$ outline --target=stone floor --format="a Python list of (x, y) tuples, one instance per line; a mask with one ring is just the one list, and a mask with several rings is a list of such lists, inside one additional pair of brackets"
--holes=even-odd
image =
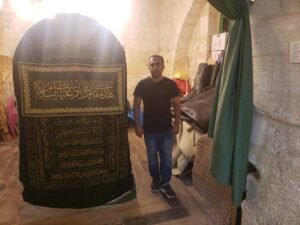
[(133, 130), (129, 130), (129, 134), (131, 153), (132, 167), (137, 189), (137, 199), (128, 202), (111, 206), (102, 206), (85, 209), (59, 209), (36, 206), (23, 202), (21, 195), (22, 187), (18, 180), (18, 145), (16, 141), (0, 145), (0, 225), (175, 225), (179, 224), (186, 225), (211, 225), (205, 216), (206, 207), (201, 198), (191, 184), (191, 180), (173, 177), (171, 184), (177, 194), (177, 198), (170, 200), (166, 199), (159, 194), (155, 194), (150, 191), (150, 178), (148, 174), (148, 169), (144, 143), (142, 139), (135, 136)]

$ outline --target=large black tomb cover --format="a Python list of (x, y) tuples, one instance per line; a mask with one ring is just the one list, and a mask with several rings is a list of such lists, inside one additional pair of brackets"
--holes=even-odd
[(13, 61), (13, 71), (14, 87), (18, 105), (20, 137), (19, 145), (20, 149), (20, 179), (24, 186), (23, 199), (33, 204), (54, 207), (80, 208), (125, 201), (135, 197), (135, 190), (130, 163), (127, 125), (126, 102), (126, 63), (124, 50), (114, 35), (108, 30), (90, 18), (76, 14), (61, 14), (52, 19), (46, 19), (39, 22), (26, 32), (16, 49)]

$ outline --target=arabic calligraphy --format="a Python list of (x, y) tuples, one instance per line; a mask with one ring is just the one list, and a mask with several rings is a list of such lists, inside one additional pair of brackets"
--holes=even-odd
[(88, 187), (116, 181), (127, 178), (130, 176), (129, 147), (127, 133), (127, 115), (122, 114), (120, 115), (57, 117), (51, 117), (31, 118), (25, 121), (25, 128), (33, 132), (25, 132), (29, 141), (26, 150), (30, 156), (27, 159), (29, 167), (28, 171), (31, 178), (30, 185), (38, 189), (45, 188), (53, 190), (69, 187)]
[(65, 159), (73, 157), (91, 157), (96, 157), (100, 156), (102, 157), (105, 153), (104, 149), (99, 148), (95, 148), (93, 149), (75, 149), (63, 150), (57, 153), (57, 157), (60, 159)]
[(62, 140), (57, 140), (56, 146), (58, 147), (75, 146), (95, 145), (98, 145), (103, 144), (103, 140), (101, 139), (96, 139), (93, 137), (84, 137), (80, 139), (70, 137)]
[(126, 68), (122, 65), (92, 65), (70, 64), (57, 65), (55, 64), (28, 64), (23, 62), (19, 64), (19, 76), (21, 84), (21, 101), (22, 115), (29, 116), (55, 116), (78, 115), (96, 115), (119, 114), (124, 112), (125, 106)]
[(80, 99), (78, 100), (86, 99), (90, 100), (103, 99), (110, 99), (115, 97), (113, 81), (101, 80), (91, 81), (93, 80), (56, 80), (52, 81), (44, 80), (38, 80), (33, 82), (34, 90), (34, 95), (37, 99), (46, 101), (47, 100), (71, 100)]
[(103, 135), (103, 127), (93, 125), (89, 127), (83, 127), (82, 125), (79, 127), (73, 127), (72, 129), (68, 127), (69, 128), (63, 129), (65, 128), (60, 128), (60, 130), (55, 132), (54, 135), (54, 137), (58, 139), (61, 138), (63, 139), (69, 136), (73, 136), (72, 137), (76, 136), (80, 136), (81, 139), (82, 137), (82, 135), (95, 135), (93, 134)]
[(71, 171), (67, 173), (66, 172), (58, 173), (54, 173), (50, 175), (51, 180), (65, 180), (73, 178), (84, 178), (94, 176), (100, 176), (108, 173), (107, 169), (101, 168), (102, 169), (97, 169), (85, 171), (86, 170), (78, 171)]
[(104, 161), (104, 159), (102, 158), (98, 158), (96, 159), (82, 159), (63, 161), (58, 164), (61, 164), (57, 167), (61, 168), (65, 168), (63, 169), (70, 168), (77, 168), (87, 167), (95, 165), (102, 165)]

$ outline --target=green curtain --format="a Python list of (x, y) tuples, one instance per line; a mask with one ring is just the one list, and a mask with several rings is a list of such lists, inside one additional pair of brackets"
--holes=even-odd
[(231, 185), (232, 189), (232, 202), (236, 205), (240, 205), (246, 184), (246, 174), (251, 132), (253, 107), (252, 49), (248, 5), (246, 0), (209, 0), (207, 1), (223, 14), (229, 18), (234, 20), (234, 24), (229, 36), (228, 43), (225, 53), (221, 75), (216, 92), (209, 126), (208, 135), (213, 138), (213, 142), (211, 172), (213, 177), (220, 182)]

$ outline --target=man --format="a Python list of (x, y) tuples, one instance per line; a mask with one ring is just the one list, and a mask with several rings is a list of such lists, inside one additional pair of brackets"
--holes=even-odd
[[(179, 91), (175, 82), (168, 78), (163, 76), (162, 73), (165, 67), (163, 57), (159, 55), (151, 55), (149, 59), (148, 67), (152, 75), (140, 81), (136, 87), (134, 93), (134, 103), (133, 108), (134, 112), (135, 130), (136, 135), (140, 137), (144, 135), (144, 139), (147, 150), (149, 169), (150, 174), (152, 178), (152, 182), (151, 186), (152, 192), (160, 192), (168, 198), (173, 198), (177, 196), (169, 184), (172, 174), (172, 155), (173, 137), (179, 132), (180, 112), (180, 102)], [(139, 112), (142, 100), (144, 105), (144, 110), (143, 127), (140, 123)], [(172, 124), (171, 107), (173, 104), (175, 119), (174, 124)]]

